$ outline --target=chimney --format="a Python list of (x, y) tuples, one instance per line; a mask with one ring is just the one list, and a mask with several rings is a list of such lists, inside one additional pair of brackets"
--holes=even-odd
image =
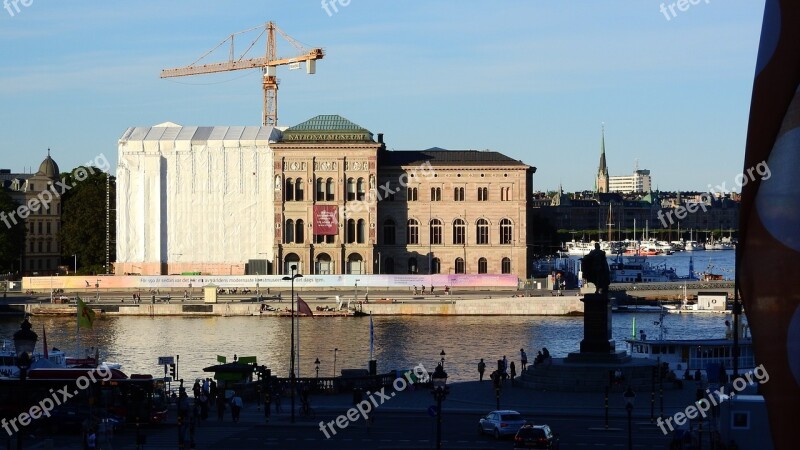
[(377, 136), (377, 142), (382, 144), (383, 142), (384, 144), (383, 133), (378, 133)]

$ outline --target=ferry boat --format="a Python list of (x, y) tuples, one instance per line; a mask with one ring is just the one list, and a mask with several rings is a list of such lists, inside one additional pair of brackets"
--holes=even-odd
[(666, 264), (652, 267), (645, 257), (642, 256), (626, 257), (626, 261), (619, 257), (614, 262), (609, 265), (610, 273), (610, 282), (615, 283), (652, 282), (666, 282), (679, 280), (680, 278), (673, 268), (667, 268)]
[[(19, 376), (19, 370), (16, 364), (16, 352), (12, 341), (4, 338), (0, 344), (0, 377), (13, 378)], [(32, 363), (31, 367), (63, 368), (67, 368), (67, 357), (64, 352), (54, 348), (55, 349), (48, 351), (47, 359), (41, 352), (34, 352), (32, 356)]]
[[(699, 370), (711, 382), (719, 376), (720, 369), (724, 367), (727, 373), (731, 374), (733, 366), (733, 348), (732, 329), (729, 321), (726, 321), (727, 330), (724, 337), (715, 339), (663, 339), (664, 330), (663, 328), (664, 316), (657, 323), (661, 326), (660, 339), (647, 339), (643, 335), (638, 339), (626, 339), (631, 356), (653, 360), (668, 364), (669, 368), (680, 378), (687, 371), (692, 375)], [(752, 341), (747, 324), (742, 320), (740, 329), (738, 368), (740, 372), (751, 370), (755, 367), (755, 361)]]

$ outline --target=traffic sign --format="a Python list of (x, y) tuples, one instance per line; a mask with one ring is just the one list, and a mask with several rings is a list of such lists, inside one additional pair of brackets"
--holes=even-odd
[(158, 358), (158, 365), (167, 365), (174, 364), (174, 357), (172, 356), (163, 356)]

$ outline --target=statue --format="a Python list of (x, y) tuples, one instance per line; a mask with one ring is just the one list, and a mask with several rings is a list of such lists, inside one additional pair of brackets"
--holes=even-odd
[(599, 243), (595, 243), (595, 249), (581, 259), (582, 263), (582, 269), (586, 279), (591, 282), (596, 286), (595, 294), (601, 294), (606, 295), (610, 284), (610, 272), (605, 252), (600, 249)]

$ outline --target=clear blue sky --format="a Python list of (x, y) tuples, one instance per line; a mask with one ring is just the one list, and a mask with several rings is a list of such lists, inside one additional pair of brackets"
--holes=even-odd
[[(638, 158), (640, 168), (651, 169), (654, 185), (663, 190), (700, 190), (726, 182), (729, 187), (742, 168), (751, 90), (764, 1), (742, 0), (703, 0), (667, 20), (658, 1), (637, 0), (571, 1), (394, 1), (354, 0), (329, 16), (318, 1), (149, 1), (123, 2), (34, 0), (30, 6), (0, 12), (0, 167), (19, 171), (38, 166), (50, 147), (63, 172), (104, 153), (116, 163), (117, 141), (126, 128), (170, 121), (183, 125), (259, 125), (261, 114), (261, 90), (258, 70), (161, 80), (160, 69), (187, 65), (231, 33), (271, 20), (298, 41), (326, 49), (315, 76), (280, 68), (279, 125), (294, 125), (318, 114), (339, 114), (375, 132), (384, 132), (389, 149), (493, 149), (537, 167), (536, 189), (592, 190), (598, 161), (601, 122), (605, 122), (607, 157), (612, 176), (630, 174)], [(291, 53), (285, 41), (278, 41), (280, 55)]]

